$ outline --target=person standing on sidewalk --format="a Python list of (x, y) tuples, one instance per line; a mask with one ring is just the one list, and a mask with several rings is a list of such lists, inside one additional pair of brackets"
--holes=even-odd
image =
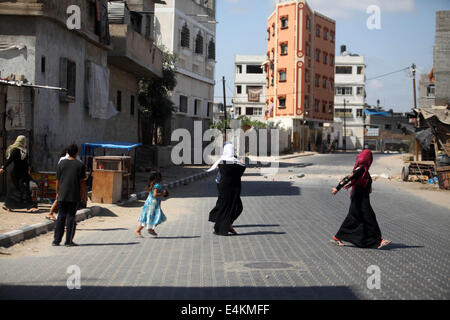
[(16, 209), (25, 209), (26, 207), (28, 213), (35, 213), (39, 212), (37, 203), (32, 200), (30, 189), (30, 183), (31, 179), (30, 174), (31, 169), (28, 162), (27, 145), (26, 136), (21, 135), (16, 138), (14, 143), (7, 148), (6, 153), (6, 162), (0, 169), (0, 174), (4, 173), (12, 162), (14, 165), (10, 175), (12, 183), (9, 188), (5, 203), (2, 208), (7, 211), (12, 211)]
[(218, 199), (215, 207), (209, 212), (209, 221), (214, 223), (214, 234), (226, 236), (230, 232), (233, 234), (237, 234), (232, 225), (237, 218), (239, 217), (243, 210), (242, 202), (240, 197), (241, 191), (241, 178), (246, 168), (244, 164), (240, 162), (235, 155), (234, 150), (234, 145), (231, 143), (225, 143), (223, 153), (220, 159), (215, 162), (211, 168), (207, 170), (207, 172), (214, 171), (218, 166), (220, 175), (218, 175)]
[(381, 248), (391, 243), (391, 241), (383, 239), (381, 233), (375, 214), (370, 203), (370, 194), (372, 191), (372, 181), (369, 170), (373, 160), (373, 156), (371, 150), (364, 149), (357, 157), (352, 173), (341, 180), (337, 187), (332, 189), (333, 196), (343, 187), (347, 189), (352, 187), (351, 196), (351, 202), (348, 214), (338, 231), (331, 241), (339, 246), (344, 246), (343, 240), (349, 242), (360, 248)]
[(73, 241), (73, 237), (75, 233), (76, 224), (75, 218), (78, 206), (81, 201), (85, 201), (87, 199), (80, 199), (85, 196), (84, 188), (85, 168), (84, 164), (75, 159), (78, 153), (78, 146), (73, 144), (68, 147), (69, 158), (63, 160), (58, 164), (57, 171), (56, 190), (57, 194), (58, 208), (59, 208), (54, 235), (54, 239), (52, 245), (57, 246), (59, 245), (63, 237), (65, 229), (66, 227), (66, 237), (65, 246), (78, 246)]

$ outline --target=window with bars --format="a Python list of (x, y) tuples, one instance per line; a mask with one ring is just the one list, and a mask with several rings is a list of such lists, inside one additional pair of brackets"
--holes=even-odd
[(133, 115), (134, 115), (135, 111), (135, 96), (133, 95), (131, 95), (130, 100), (130, 114)]
[(203, 37), (199, 31), (196, 37), (195, 46), (195, 53), (198, 54), (203, 54)]
[(186, 22), (182, 28), (181, 33), (181, 47), (189, 48), (190, 38), (190, 31), (187, 25), (187, 23)]
[(279, 96), (278, 99), (278, 107), (281, 108), (286, 108), (286, 96)]
[(215, 57), (215, 43), (213, 39), (212, 38), (209, 42), (208, 47), (208, 57), (209, 59), (213, 59), (214, 61)]

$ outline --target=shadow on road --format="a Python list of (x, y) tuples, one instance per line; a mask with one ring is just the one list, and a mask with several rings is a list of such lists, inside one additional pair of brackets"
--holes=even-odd
[(43, 299), (47, 300), (56, 299), (87, 299), (91, 300), (100, 299), (116, 299), (135, 300), (139, 299), (152, 300), (166, 300), (170, 299), (183, 300), (217, 300), (221, 299), (232, 300), (240, 299), (251, 300), (288, 300), (311, 299), (326, 299), (349, 300), (359, 299), (348, 286), (325, 286), (321, 287), (317, 286), (307, 287), (168, 287), (164, 286), (160, 287), (129, 287), (125, 286), (115, 287), (87, 286), (82, 284), (81, 290), (70, 290), (65, 286), (46, 286), (0, 285), (0, 300), (25, 299)]
[(233, 225), (234, 228), (238, 228), (251, 227), (278, 227), (281, 225), (277, 224), (250, 224), (246, 225)]
[(282, 232), (266, 231), (255, 231), (255, 232), (239, 233), (235, 236), (240, 236), (257, 235), (277, 235), (286, 234), (286, 232)]
[(200, 236), (177, 236), (171, 237), (161, 236), (157, 236), (153, 238), (156, 239), (185, 239), (200, 238)]
[(387, 246), (380, 249), (378, 250), (387, 250), (404, 249), (418, 248), (422, 248), (425, 246), (410, 246), (400, 243), (392, 243)]
[(130, 230), (126, 228), (112, 228), (96, 229), (83, 229), (77, 228), (76, 231), (113, 231), (126, 230)]

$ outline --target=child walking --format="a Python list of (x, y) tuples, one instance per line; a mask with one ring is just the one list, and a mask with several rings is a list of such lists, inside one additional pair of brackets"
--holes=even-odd
[(145, 226), (151, 235), (158, 236), (154, 229), (158, 225), (166, 221), (166, 217), (161, 209), (161, 198), (168, 195), (168, 193), (166, 189), (163, 190), (161, 185), (162, 175), (158, 172), (151, 172), (146, 190), (149, 194), (146, 200), (140, 215), (138, 219), (140, 226), (135, 230), (135, 234), (142, 239), (141, 231)]

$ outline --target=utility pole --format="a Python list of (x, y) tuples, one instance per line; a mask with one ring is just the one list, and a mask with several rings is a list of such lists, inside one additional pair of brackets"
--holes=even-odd
[(344, 152), (346, 152), (346, 101), (344, 97), (344, 127), (343, 140)]
[(225, 130), (227, 126), (227, 117), (226, 106), (227, 108), (226, 103), (226, 96), (225, 83), (225, 79), (224, 75), (222, 79), (223, 83), (223, 90), (224, 106), (224, 116)]
[[(416, 69), (416, 65), (413, 63), (411, 67), (412, 71), (413, 81), (413, 89), (414, 105), (414, 109), (417, 109), (416, 92), (416, 84), (415, 79)], [(415, 139), (415, 160), (418, 161), (419, 159), (419, 145), (417, 139)], [(415, 128), (419, 127), (418, 126), (418, 118), (416, 117), (414, 121)]]

